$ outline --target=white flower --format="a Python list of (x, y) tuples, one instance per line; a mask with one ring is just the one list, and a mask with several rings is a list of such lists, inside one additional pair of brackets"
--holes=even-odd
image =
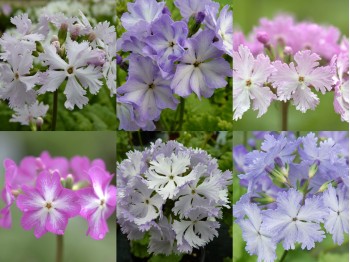
[(91, 94), (96, 94), (101, 87), (102, 83), (100, 80), (102, 77), (101, 69), (92, 65), (87, 65), (87, 61), (91, 58), (91, 48), (87, 42), (78, 43), (69, 39), (68, 38), (66, 45), (66, 50), (68, 62), (64, 60), (57, 54), (54, 46), (50, 45), (44, 47), (45, 52), (38, 57), (50, 68), (43, 74), (44, 84), (38, 92), (42, 94), (48, 91), (53, 92), (58, 89), (63, 82), (67, 79), (64, 93), (68, 99), (65, 103), (65, 107), (72, 110), (76, 106), (81, 109), (88, 102), (88, 98), (83, 95), (87, 94), (85, 89), (89, 88)]
[(172, 154), (171, 157), (164, 157), (164, 155), (158, 155), (155, 160), (150, 162), (150, 166), (149, 170), (145, 174), (148, 180), (147, 183), (150, 188), (155, 190), (158, 193), (165, 199), (169, 198), (172, 199), (178, 192), (180, 187), (193, 180), (196, 178), (196, 174), (195, 170), (190, 171), (189, 174), (186, 173), (189, 168), (190, 164), (190, 155), (186, 152), (179, 152), (179, 155)]
[(134, 222), (138, 225), (142, 225), (147, 223), (157, 218), (160, 214), (161, 209), (164, 202), (162, 198), (157, 194), (152, 196), (153, 190), (148, 189), (146, 185), (139, 181), (135, 186), (135, 191), (131, 195), (130, 213), (135, 217)]
[(7, 59), (7, 64), (0, 64), (0, 81), (3, 82), (3, 86), (0, 90), (0, 97), (3, 99), (8, 99), (10, 107), (22, 107), (26, 104), (30, 105), (34, 103), (36, 99), (36, 93), (33, 88), (39, 81), (39, 74), (29, 75), (33, 62), (33, 58), (29, 50), (21, 50), (21, 47), (17, 45), (14, 45)]
[(36, 118), (45, 116), (49, 108), (49, 106), (44, 104), (37, 101), (34, 104), (30, 105), (25, 105), (21, 108), (14, 108), (15, 113), (13, 114), (11, 120), (10, 118), (10, 122), (18, 122), (22, 124), (23, 125), (28, 125), (32, 122), (36, 120)]
[(173, 229), (176, 234), (176, 238), (178, 246), (186, 243), (193, 247), (197, 248), (205, 245), (212, 240), (214, 236), (218, 236), (217, 228), (219, 228), (219, 223), (215, 220), (213, 221), (209, 218), (207, 218), (207, 214), (201, 208), (197, 208), (192, 210), (189, 214), (189, 220), (183, 220), (179, 221), (175, 220), (173, 224)]
[(325, 220), (325, 227), (327, 231), (332, 234), (333, 241), (339, 245), (341, 245), (344, 241), (344, 233), (349, 233), (349, 203), (348, 198), (343, 190), (335, 189), (330, 185), (326, 192), (324, 192), (323, 197), (323, 201), (325, 205), (328, 209), (329, 213)]

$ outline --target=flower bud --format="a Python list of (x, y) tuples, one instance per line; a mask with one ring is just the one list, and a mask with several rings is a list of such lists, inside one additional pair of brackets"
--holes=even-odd
[(333, 180), (329, 180), (331, 181), (328, 181), (321, 185), (321, 186), (317, 192), (317, 193), (321, 193), (328, 189), (329, 184), (331, 184), (335, 181)]
[(51, 38), (50, 43), (57, 41), (59, 41), (58, 36), (57, 35), (53, 35)]
[(284, 50), (284, 54), (287, 55), (292, 55), (293, 51), (293, 49), (289, 46), (285, 46)]
[(42, 117), (38, 117), (36, 120), (36, 127), (38, 131), (41, 131), (42, 130), (42, 126), (44, 121)]
[(320, 161), (319, 160), (315, 160), (313, 164), (310, 166), (308, 175), (310, 179), (314, 177), (317, 172), (318, 168), (320, 164)]
[(73, 176), (70, 174), (68, 174), (65, 180), (65, 187), (69, 189), (72, 189), (73, 188), (74, 180)]
[(62, 23), (58, 33), (58, 37), (60, 45), (64, 45), (62, 44), (66, 41), (68, 28), (68, 24), (64, 23)]
[(87, 63), (87, 64), (91, 64), (95, 66), (103, 66), (105, 64), (106, 60), (106, 55), (104, 51), (99, 49), (98, 49), (91, 51), (91, 56), (88, 58)]
[(268, 34), (264, 31), (259, 31), (261, 32), (258, 32), (256, 37), (258, 41), (264, 45), (268, 44), (268, 43), (270, 39)]
[(204, 20), (206, 15), (204, 15), (206, 14), (202, 12), (198, 12), (195, 18), (197, 24), (201, 24)]
[(162, 11), (162, 14), (167, 14), (167, 15), (171, 16), (171, 13), (167, 7), (164, 7)]
[(59, 53), (60, 47), (60, 42), (58, 41), (54, 41), (50, 44), (53, 45), (55, 48), (57, 53), (58, 51)]

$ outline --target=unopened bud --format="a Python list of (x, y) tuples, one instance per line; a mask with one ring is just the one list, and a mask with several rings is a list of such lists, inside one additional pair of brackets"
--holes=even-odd
[(99, 49), (98, 49), (91, 51), (91, 56), (88, 58), (87, 63), (87, 64), (91, 64), (95, 66), (103, 66), (105, 64), (106, 60), (106, 55), (104, 51)]
[(36, 51), (40, 53), (44, 52), (43, 46), (42, 45), (39, 41), (35, 41), (36, 47)]
[(63, 23), (62, 23), (58, 33), (58, 38), (60, 45), (64, 45), (62, 44), (65, 43), (67, 37), (68, 25), (69, 24)]
[(293, 50), (290, 46), (286, 46), (284, 49), (284, 54), (287, 55), (292, 55), (293, 51)]
[(319, 160), (315, 160), (315, 162), (310, 166), (308, 175), (310, 179), (314, 177), (317, 172), (318, 168), (320, 164), (320, 161)]
[(96, 38), (97, 37), (95, 33), (94, 32), (90, 32), (92, 33), (89, 33), (88, 37), (88, 41), (91, 42), (93, 42)]
[(167, 7), (164, 7), (162, 11), (162, 14), (167, 14), (167, 15), (171, 16), (171, 13)]
[(200, 24), (204, 21), (205, 17), (206, 16), (204, 12), (198, 12), (195, 19), (196, 19), (196, 23), (199, 24)]
[(268, 34), (264, 31), (261, 31), (257, 33), (256, 37), (258, 41), (264, 45), (268, 44), (270, 39)]
[(333, 180), (329, 181), (328, 181), (323, 184), (322, 184), (317, 193), (321, 193), (328, 189), (328, 187), (331, 183), (332, 185)]
[(280, 157), (276, 157), (274, 160), (275, 164), (276, 164), (280, 167), (284, 166), (283, 165), (283, 163)]
[(65, 187), (69, 189), (72, 189), (74, 184), (74, 179), (72, 175), (70, 174), (68, 175), (67, 176), (65, 180)]
[(57, 35), (53, 35), (51, 38), (50, 43), (54, 42), (55, 41), (59, 41), (58, 36)]
[(44, 121), (43, 118), (39, 117), (36, 119), (36, 127), (38, 131), (41, 131), (42, 130), (42, 126)]

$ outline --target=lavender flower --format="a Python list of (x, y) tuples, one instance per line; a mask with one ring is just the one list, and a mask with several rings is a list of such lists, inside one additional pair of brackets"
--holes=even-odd
[(212, 45), (215, 36), (213, 32), (208, 30), (206, 30), (201, 32), (195, 37), (188, 41), (187, 51), (184, 54), (177, 67), (174, 78), (171, 83), (171, 89), (177, 94), (183, 97), (187, 97), (193, 92), (200, 98), (201, 96), (206, 97), (211, 97), (215, 89), (223, 87), (227, 84), (225, 77), (232, 76), (229, 63), (220, 56), (224, 53)]
[[(234, 155), (237, 151), (236, 161), (237, 169), (244, 174), (239, 175), (241, 185), (249, 189), (233, 207), (233, 214), (242, 230), (243, 238), (247, 242), (246, 249), (249, 254), (258, 256), (258, 261), (274, 261), (276, 257), (276, 245), (282, 243), (284, 250), (295, 249), (297, 243), (301, 243), (301, 248), (310, 250), (315, 247), (315, 243), (323, 241), (326, 233), (332, 234), (334, 243), (341, 245), (344, 240), (344, 233), (348, 234), (349, 207), (348, 194), (348, 153), (343, 154), (344, 148), (348, 148), (348, 133), (328, 132), (322, 132), (318, 138), (313, 132), (299, 138), (284, 134), (277, 137), (273, 133), (265, 135), (265, 139), (261, 145), (261, 149), (246, 153), (241, 145), (237, 145), (234, 149)], [(258, 174), (259, 180), (254, 176)], [(329, 138), (324, 140), (324, 136)]]

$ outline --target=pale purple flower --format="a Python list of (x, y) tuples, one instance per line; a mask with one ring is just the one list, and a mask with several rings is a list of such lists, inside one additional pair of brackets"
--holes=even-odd
[(153, 49), (157, 57), (157, 62), (159, 66), (163, 71), (168, 72), (172, 72), (174, 69), (174, 62), (183, 56), (184, 50), (185, 41), (188, 33), (187, 25), (181, 21), (175, 22), (167, 15), (162, 15), (161, 18), (152, 24), (151, 29), (153, 34), (146, 38), (145, 42)]
[(19, 108), (20, 107), (15, 107), (14, 110), (15, 112), (10, 120), (10, 122), (18, 122), (22, 124), (23, 125), (30, 125), (31, 123), (35, 123), (36, 119), (39, 117), (44, 117), (46, 114), (49, 108), (49, 106), (44, 104), (41, 102), (36, 101), (34, 104), (30, 105), (25, 104), (23, 107)]
[(234, 37), (233, 28), (233, 18), (232, 11), (228, 9), (230, 8), (227, 4), (221, 11), (217, 19), (216, 17), (216, 13), (217, 12), (213, 13), (213, 9), (208, 6), (207, 7), (207, 12), (210, 14), (211, 22), (212, 23), (208, 24), (209, 28), (213, 30), (216, 34), (217, 37), (219, 41), (214, 43), (215, 46), (221, 50), (225, 51), (225, 53), (231, 56), (233, 55), (233, 41)]
[(234, 114), (233, 119), (236, 120), (240, 119), (244, 113), (250, 108), (250, 100), (253, 99), (253, 110), (259, 110), (258, 117), (262, 116), (267, 110), (272, 101), (276, 97), (272, 92), (269, 87), (265, 86), (266, 81), (274, 70), (270, 63), (269, 58), (261, 54), (255, 59), (248, 48), (241, 45), (238, 52), (233, 52), (233, 79), (234, 83), (233, 88), (233, 108)]
[(185, 97), (189, 96), (193, 91), (199, 98), (202, 96), (207, 98), (213, 95), (215, 89), (224, 87), (227, 84), (226, 77), (232, 76), (232, 74), (229, 63), (225, 59), (221, 57), (223, 55), (223, 51), (219, 50), (213, 45), (215, 34), (213, 31), (205, 30), (199, 33), (196, 37), (189, 39), (187, 49), (179, 63), (171, 83), (171, 89), (180, 96)]
[(274, 210), (269, 210), (263, 211), (264, 220), (262, 226), (266, 231), (270, 233), (277, 242), (281, 241), (285, 250), (295, 249), (295, 243), (301, 243), (301, 248), (303, 249), (307, 248), (309, 250), (314, 247), (316, 242), (321, 242), (325, 236), (323, 231), (321, 229), (320, 224), (326, 218), (327, 210), (323, 205), (322, 199), (317, 196), (310, 198), (306, 198), (305, 203), (302, 202), (303, 198), (302, 194), (294, 189), (290, 189), (286, 192), (281, 192), (276, 201), (278, 207)]
[(244, 172), (245, 166), (245, 159), (244, 161), (245, 156), (248, 152), (245, 146), (243, 145), (238, 145), (233, 147), (233, 158), (236, 170), (239, 172)]
[(127, 3), (128, 11), (121, 16), (121, 21), (124, 28), (129, 31), (140, 32), (148, 31), (147, 30), (151, 24), (153, 22), (159, 18), (162, 14), (163, 9), (165, 5), (165, 2), (158, 2), (155, 0), (136, 0), (135, 3)]
[(335, 189), (330, 185), (327, 190), (323, 194), (323, 200), (324, 204), (328, 209), (328, 215), (325, 219), (325, 227), (327, 231), (331, 234), (334, 242), (340, 245), (344, 242), (344, 233), (349, 233), (349, 205), (348, 194), (343, 190), (339, 188)]
[(37, 179), (35, 188), (25, 187), (27, 186), (22, 187), (23, 194), (19, 195), (16, 202), (19, 209), (23, 212), (23, 216), (21, 220), (21, 224), (24, 229), (27, 230), (34, 228), (34, 233), (35, 237), (39, 238), (47, 232), (50, 232), (59, 235), (63, 235), (68, 222), (68, 219), (78, 215), (80, 210), (80, 206), (77, 202), (77, 198), (76, 193), (68, 189), (62, 187), (59, 173), (54, 171), (51, 175), (49, 171), (45, 171), (40, 173)]
[(243, 239), (247, 242), (246, 249), (249, 254), (258, 256), (258, 261), (273, 262), (276, 258), (276, 252), (275, 254), (276, 246), (276, 242), (273, 237), (271, 233), (263, 227), (262, 228), (263, 217), (259, 208), (256, 204), (243, 204), (242, 210), (247, 218), (237, 220), (236, 223), (241, 227)]
[(32, 23), (30, 19), (28, 18), (28, 14), (22, 14), (11, 18), (11, 23), (15, 25), (17, 30), (15, 34), (10, 34), (6, 32), (3, 34), (0, 40), (0, 44), (5, 52), (2, 56), (3, 58), (7, 59), (8, 55), (10, 55), (13, 49), (13, 46), (19, 46), (22, 51), (27, 50), (31, 52), (35, 50), (36, 46), (35, 42), (44, 40), (45, 37), (46, 36), (38, 32), (33, 32)]
[(89, 227), (87, 233), (89, 235), (95, 240), (99, 240), (103, 239), (108, 231), (107, 219), (115, 212), (116, 200), (116, 187), (109, 184), (114, 177), (99, 166), (94, 166), (88, 170), (87, 174), (88, 173), (92, 187), (82, 189), (77, 192), (79, 197), (79, 201), (81, 208), (80, 215), (88, 221)]
[(219, 7), (219, 5), (211, 0), (175, 0), (174, 3), (177, 8), (179, 8), (181, 14), (183, 18), (187, 21), (192, 17), (196, 17), (198, 13), (201, 13), (206, 14), (206, 7), (216, 8), (216, 13)]
[(131, 102), (136, 105), (140, 116), (141, 120), (154, 120), (159, 118), (162, 109), (168, 108), (175, 109), (178, 102), (175, 98), (169, 86), (171, 81), (162, 78), (160, 71), (150, 58), (134, 55), (130, 55), (129, 60), (130, 63), (129, 68), (129, 76), (127, 81), (125, 84), (118, 88), (118, 93), (123, 95), (122, 97), (124, 101)]
[(0, 69), (1, 73), (0, 78), (3, 86), (0, 87), (0, 98), (9, 100), (9, 104), (11, 108), (18, 107), (22, 107), (26, 104), (31, 105), (36, 101), (36, 91), (32, 88), (34, 88), (36, 84), (40, 83), (39, 74), (30, 75), (30, 70), (33, 66), (33, 57), (30, 51), (25, 49), (21, 51), (21, 47), (17, 45), (13, 45), (7, 59), (7, 63), (0, 64)]
[(66, 95), (67, 99), (64, 106), (72, 111), (76, 105), (80, 109), (88, 103), (88, 98), (85, 96), (87, 87), (92, 94), (96, 94), (102, 86), (101, 78), (102, 78), (101, 68), (92, 65), (87, 63), (93, 54), (88, 42), (79, 43), (68, 39), (66, 46), (66, 51), (68, 59), (68, 63), (58, 55), (54, 46), (52, 45), (48, 45), (44, 47), (45, 51), (39, 57), (44, 64), (49, 66), (49, 68), (43, 75), (43, 84), (38, 92), (42, 94), (46, 92), (53, 92), (58, 89), (65, 79), (68, 79), (65, 87), (64, 94)]
[(320, 56), (308, 50), (299, 52), (294, 56), (295, 64), (292, 62), (288, 65), (279, 61), (272, 62), (276, 70), (270, 78), (274, 87), (277, 88), (278, 100), (287, 101), (291, 99), (297, 110), (299, 110), (304, 113), (309, 109), (315, 109), (319, 102), (319, 100), (315, 93), (311, 92), (312, 88), (323, 93), (332, 89), (333, 79), (332, 81), (333, 73), (333, 69), (329, 66), (320, 67), (319, 64)]

